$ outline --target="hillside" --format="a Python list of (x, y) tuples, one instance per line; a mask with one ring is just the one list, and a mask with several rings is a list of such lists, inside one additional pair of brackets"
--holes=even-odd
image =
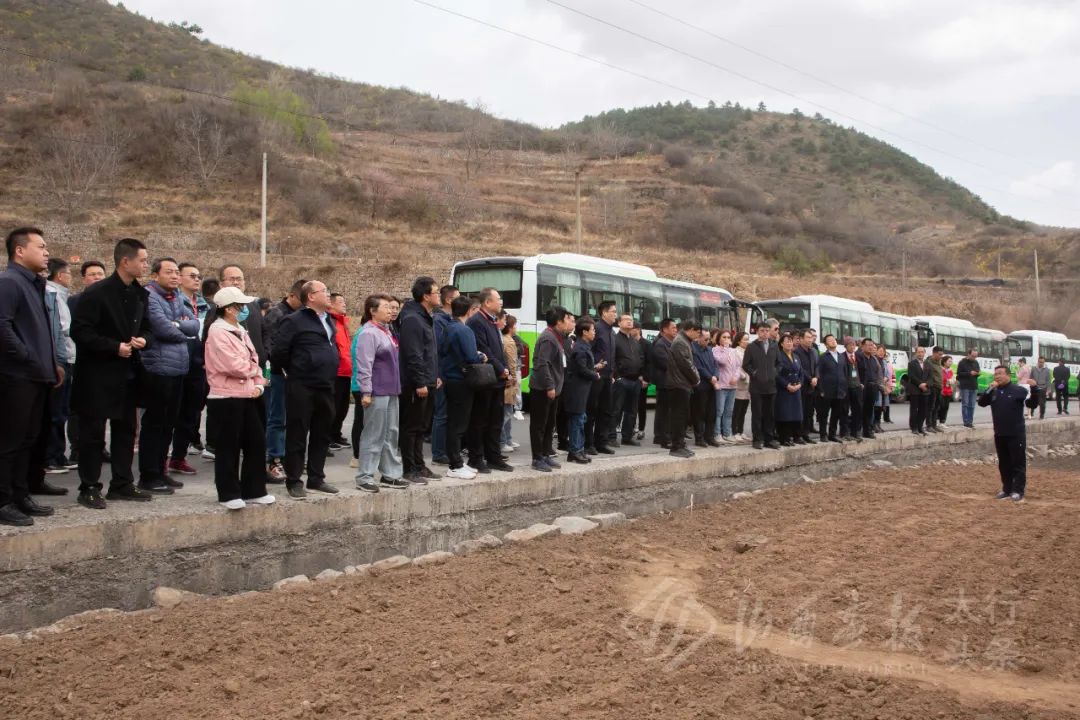
[[(1066, 327), (1073, 278), (1080, 276), (1076, 233), (1052, 231), (1000, 216), (976, 196), (890, 145), (822, 119), (729, 106), (697, 108), (687, 103), (608, 112), (552, 131), (500, 120), (477, 108), (402, 89), (381, 88), (281, 66), (215, 46), (183, 28), (162, 25), (100, 0), (10, 0), (0, 7), (0, 45), (7, 48), (0, 71), (0, 221), (44, 223), (63, 254), (99, 257), (118, 234), (147, 237), (155, 248), (214, 266), (227, 258), (254, 265), (259, 233), (259, 170), (263, 151), (269, 154), (269, 268), (255, 276), (264, 295), (279, 293), (295, 274), (318, 275), (355, 298), (387, 283), (400, 291), (419, 270), (445, 276), (453, 261), (482, 254), (574, 250), (574, 172), (581, 171), (585, 252), (647, 263), (663, 274), (722, 285), (748, 299), (818, 289), (868, 300), (889, 310), (967, 315), (997, 327)], [(1044, 278), (1044, 303), (1035, 317), (1028, 284), (1031, 249), (1038, 247)], [(1011, 287), (973, 290), (952, 280), (995, 276), (999, 266)], [(898, 290), (899, 256), (907, 249), (908, 289)]]

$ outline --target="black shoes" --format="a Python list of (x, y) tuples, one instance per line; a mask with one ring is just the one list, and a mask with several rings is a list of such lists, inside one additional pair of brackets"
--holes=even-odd
[(307, 493), (302, 483), (288, 483), (287, 481), (286, 486), (287, 492), (289, 496), (295, 499), (302, 499), (307, 497)]
[[(817, 441), (807, 434), (806, 436), (801, 437), (805, 444), (817, 444)], [(822, 441), (825, 440), (823, 436)]]
[[(175, 490), (164, 482), (165, 481), (149, 481), (145, 482), (141, 481), (138, 484), (138, 490), (148, 493), (163, 495), (170, 495), (174, 494)], [(109, 500), (113, 492), (110, 488)]]
[(310, 490), (330, 494), (336, 494), (340, 491), (336, 487), (324, 481), (322, 482), (313, 484), (308, 482), (307, 489)]
[(765, 443), (765, 447), (771, 449), (780, 449), (781, 445), (774, 440), (772, 440)]
[(705, 439), (706, 444), (711, 447), (719, 447), (723, 444), (716, 440), (715, 436), (710, 436)]
[(5, 525), (21, 527), (22, 526), (30, 526), (34, 524), (33, 519), (17, 507), (14, 502), (0, 507), (0, 525)]
[(580, 464), (587, 464), (591, 463), (591, 459), (582, 452), (569, 452), (567, 458), (569, 462)]
[(764, 449), (764, 444), (760, 441), (753, 441), (752, 446), (755, 449), (760, 450)]
[(28, 516), (44, 517), (53, 515), (56, 510), (52, 507), (38, 504), (32, 497), (28, 496), (27, 497), (16, 500), (15, 505), (21, 512)]
[(552, 469), (544, 459), (534, 459), (531, 465), (532, 469), (536, 470), (540, 472), (552, 472)]
[[(832, 436), (828, 436), (827, 441), (835, 443), (842, 444), (842, 443), (841, 439), (834, 435)], [(823, 439), (823, 443), (825, 441), (824, 437)]]
[(179, 489), (184, 487), (184, 483), (181, 481), (175, 479), (168, 475), (166, 475), (162, 478), (162, 482), (167, 486), (174, 489)]
[(361, 483), (357, 483), (356, 488), (361, 491), (370, 493), (374, 494), (379, 492), (379, 486), (373, 483), (367, 482), (363, 482)]
[(31, 494), (50, 496), (60, 496), (68, 494), (68, 489), (55, 486), (50, 484), (47, 480), (43, 480), (37, 488), (31, 490)]
[(429, 480), (440, 479), (438, 478), (442, 477), (436, 474), (429, 468), (425, 465), (418, 470), (420, 476)]
[[(106, 495), (106, 499), (112, 501), (125, 501), (148, 502), (152, 500), (154, 496), (132, 484), (118, 487), (111, 487)], [(168, 493), (172, 493), (171, 487)]]
[(621, 445), (626, 446), (641, 447), (641, 442), (637, 440), (633, 439), (624, 439), (621, 441)]
[(669, 455), (676, 457), (687, 459), (695, 456), (695, 453), (687, 448), (681, 447), (682, 448), (670, 449)]
[(104, 509), (108, 506), (98, 490), (93, 490), (86, 492), (80, 492), (77, 499), (78, 503), (90, 509)]
[(511, 472), (515, 469), (513, 466), (504, 461), (488, 463), (488, 467), (492, 469), (497, 470), (504, 472)]
[(598, 449), (591, 446), (587, 446), (584, 451), (586, 455), (594, 456), (598, 455)]
[(410, 486), (409, 482), (402, 478), (391, 479), (383, 477), (380, 481), (380, 486), (395, 489), (406, 489)]
[(611, 455), (615, 454), (615, 451), (611, 447), (604, 445), (606, 446), (597, 446), (595, 449), (595, 453)]
[(410, 484), (421, 485), (428, 485), (428, 480), (417, 469), (404, 474), (403, 479)]

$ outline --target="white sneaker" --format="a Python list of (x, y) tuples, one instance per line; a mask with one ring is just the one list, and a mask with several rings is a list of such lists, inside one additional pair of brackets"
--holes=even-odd
[(208, 461), (212, 461), (215, 460), (215, 454), (208, 449), (204, 449), (201, 454), (201, 458)]
[(235, 511), (240, 510), (246, 507), (246, 502), (242, 499), (235, 499), (228, 501), (218, 503), (227, 509)]
[(473, 473), (474, 477), (479, 472), (474, 468), (466, 464), (464, 464), (462, 469), (469, 472)]
[(275, 503), (276, 499), (274, 495), (268, 494), (258, 498), (250, 499), (247, 502), (254, 504), (263, 505), (270, 505)]
[(450, 469), (447, 471), (445, 476), (449, 478), (464, 479), (474, 479), (478, 473), (467, 468), (467, 466), (463, 466), (462, 468)]
[(350, 458), (349, 465), (349, 467), (355, 469), (359, 467), (358, 459), (354, 457)]
[(942, 422), (937, 425), (941, 428), (948, 428), (949, 426), (943, 422)]
[(520, 447), (520, 444), (516, 442), (512, 441), (510, 443), (513, 448), (516, 449)]
[(515, 446), (511, 444), (510, 445), (506, 445), (502, 446), (501, 451), (504, 453), (510, 453), (514, 451), (515, 450)]
[(513, 419), (520, 421), (523, 421), (525, 418), (523, 412), (519, 410), (520, 411), (515, 411), (513, 415)]

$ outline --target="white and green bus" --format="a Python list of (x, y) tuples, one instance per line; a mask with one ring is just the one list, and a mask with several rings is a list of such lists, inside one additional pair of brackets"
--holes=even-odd
[(896, 376), (895, 396), (903, 396), (903, 378), (907, 373), (907, 367), (915, 346), (914, 320), (908, 317), (875, 310), (870, 303), (827, 295), (804, 295), (778, 300), (769, 300), (756, 303), (756, 307), (761, 311), (760, 317), (778, 319), (782, 331), (800, 331), (811, 328), (817, 329), (819, 338), (819, 350), (824, 351), (824, 345), (820, 340), (831, 333), (841, 343), (847, 335), (859, 341), (867, 337), (885, 345)]
[(983, 393), (993, 378), (993, 369), (1002, 363), (1006, 356), (1005, 341), (1007, 336), (1002, 331), (977, 327), (968, 320), (942, 316), (916, 316), (915, 319), (919, 345), (927, 348), (928, 355), (933, 347), (941, 346), (946, 354), (954, 357), (954, 371), (956, 365), (972, 347), (979, 351), (980, 374), (978, 380), (978, 391)]
[(1040, 356), (1045, 358), (1047, 366), (1051, 368), (1056, 367), (1062, 359), (1071, 372), (1069, 383), (1069, 394), (1076, 395), (1078, 387), (1080, 370), (1080, 341), (1070, 339), (1062, 333), (1036, 330), (1017, 330), (1006, 335), (1006, 345), (1009, 362), (1014, 378), (1019, 359), (1023, 358), (1029, 367), (1034, 367)]
[(491, 257), (458, 262), (452, 270), (451, 281), (465, 295), (477, 295), (483, 288), (492, 287), (499, 291), (506, 311), (518, 319), (517, 333), (529, 348), (523, 372), (523, 392), (528, 392), (529, 363), (538, 333), (545, 327), (545, 313), (550, 308), (562, 305), (576, 316), (589, 315), (596, 317), (601, 301), (614, 301), (620, 314), (629, 311), (640, 324), (645, 335), (651, 338), (657, 334), (661, 320), (668, 316), (678, 321), (695, 318), (706, 328), (741, 328), (748, 306), (734, 301), (732, 295), (725, 289), (660, 278), (650, 267), (572, 253), (559, 253), (524, 257)]

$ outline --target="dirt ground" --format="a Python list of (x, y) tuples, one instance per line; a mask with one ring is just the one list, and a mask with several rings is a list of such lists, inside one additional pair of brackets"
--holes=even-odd
[(582, 536), (569, 536), (452, 559), (448, 564), (306, 586), (291, 591), (202, 600), (167, 611), (108, 617), (71, 632), (0, 648), (0, 715), (15, 718), (477, 718), (722, 718), (759, 720), (949, 718), (1080, 719), (1080, 633), (1075, 612), (1080, 605), (1080, 544), (1075, 519), (1080, 503), (1076, 459), (1038, 461), (1024, 504), (992, 500), (997, 472), (988, 465), (888, 469), (661, 516)]

